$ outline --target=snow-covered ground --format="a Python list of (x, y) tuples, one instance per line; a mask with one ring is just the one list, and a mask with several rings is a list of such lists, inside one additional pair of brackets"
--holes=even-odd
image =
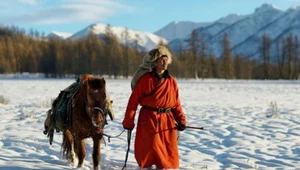
[[(237, 81), (215, 80), (178, 80), (182, 105), (187, 117), (188, 125), (198, 127), (204, 126), (205, 130), (188, 129), (182, 132), (179, 144), (180, 160), (180, 169), (277, 169), (295, 169), (300, 167), (300, 81)], [(26, 170), (31, 169), (74, 169), (66, 160), (62, 159), (61, 148), (62, 134), (55, 133), (53, 145), (49, 145), (48, 139), (43, 133), (43, 123), (46, 116), (46, 111), (50, 108), (51, 102), (58, 94), (62, 90), (75, 81), (71, 79), (63, 80), (39, 79), (21, 80), (1, 79), (0, 84), (0, 169)], [(115, 80), (107, 79), (107, 90), (114, 102), (113, 107), (116, 118), (113, 122), (109, 120), (109, 125), (105, 127), (105, 133), (113, 136), (119, 134), (123, 129), (121, 123), (130, 93), (130, 80)], [(127, 146), (127, 136), (124, 132), (120, 137), (111, 139), (110, 144), (106, 139), (106, 146), (102, 141), (101, 150), (101, 170), (110, 169), (119, 170), (123, 168)], [(92, 149), (92, 141), (87, 138), (87, 155), (85, 161), (85, 169), (90, 169), (92, 165), (91, 153)], [(127, 165), (128, 169), (138, 170), (133, 154), (133, 144), (135, 140), (131, 139), (131, 149)], [(135, 129), (132, 136), (135, 137)]]

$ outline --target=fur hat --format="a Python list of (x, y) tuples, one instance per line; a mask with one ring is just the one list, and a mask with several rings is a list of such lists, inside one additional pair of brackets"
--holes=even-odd
[[(167, 56), (168, 58), (168, 63), (169, 65), (172, 61), (172, 56), (169, 50), (164, 46), (158, 46), (157, 48), (153, 49), (147, 53), (145, 57), (144, 58), (144, 62), (153, 62), (157, 60), (158, 59), (163, 56)], [(148, 61), (145, 61), (146, 60)]]
[(157, 48), (153, 49), (146, 54), (143, 59), (143, 62), (133, 76), (132, 80), (131, 81), (131, 85), (132, 91), (138, 81), (142, 76), (148, 72), (151, 72), (154, 66), (153, 62), (157, 60), (159, 58), (163, 56), (167, 56), (168, 58), (168, 63), (169, 65), (172, 61), (172, 56), (170, 52), (166, 47), (162, 46), (158, 46)]

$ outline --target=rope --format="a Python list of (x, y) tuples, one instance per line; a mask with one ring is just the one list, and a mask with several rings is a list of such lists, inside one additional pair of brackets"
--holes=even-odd
[(110, 138), (116, 138), (123, 134), (123, 133), (125, 130), (124, 128), (123, 131), (119, 134), (115, 136), (108, 135), (103, 133), (103, 136), (106, 136), (108, 138), (108, 142), (110, 142)]
[(126, 154), (125, 161), (123, 168), (120, 170), (124, 170), (126, 168), (126, 164), (128, 159), (128, 155), (130, 150), (130, 143), (132, 130), (127, 130), (127, 140), (128, 146)]

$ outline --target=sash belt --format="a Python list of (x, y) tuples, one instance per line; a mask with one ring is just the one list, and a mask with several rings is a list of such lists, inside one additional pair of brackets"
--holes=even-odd
[(148, 106), (143, 106), (142, 108), (153, 111), (156, 111), (158, 113), (167, 113), (171, 112), (171, 109), (173, 108), (155, 108)]

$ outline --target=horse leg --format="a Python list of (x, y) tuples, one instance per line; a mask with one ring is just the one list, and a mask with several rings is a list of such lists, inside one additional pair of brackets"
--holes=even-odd
[(100, 153), (100, 139), (98, 138), (93, 138), (93, 153), (92, 158), (93, 156), (93, 162), (94, 170), (99, 170), (100, 168), (100, 156), (101, 158)]
[(78, 153), (77, 152), (78, 160), (78, 167), (83, 167), (83, 164), (86, 152), (85, 151), (85, 144), (84, 139), (77, 139)]
[(65, 133), (65, 136), (69, 146), (69, 150), (67, 154), (68, 154), (67, 157), (73, 165), (74, 163), (75, 158), (74, 145), (74, 139), (72, 134), (70, 130), (68, 129), (66, 129), (64, 133)]

